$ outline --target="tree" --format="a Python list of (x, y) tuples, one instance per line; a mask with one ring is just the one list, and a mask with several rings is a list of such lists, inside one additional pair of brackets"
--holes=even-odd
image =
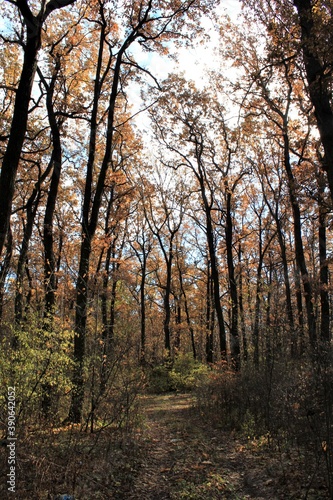
[(49, 15), (54, 11), (72, 4), (76, 1), (74, 0), (51, 0), (47, 3), (43, 2), (42, 7), (36, 16), (34, 15), (26, 0), (19, 0), (10, 2), (16, 7), (23, 20), (23, 24), (24, 34), (19, 41), (23, 48), (24, 52), (22, 69), (18, 86), (15, 95), (15, 101), (11, 126), (6, 150), (3, 158), (0, 179), (0, 258), (1, 258), (9, 227), (15, 186), (15, 181), (26, 131), (29, 111), (29, 105), (31, 93), (37, 66), (37, 56), (42, 44), (42, 30)]
[(170, 178), (165, 182), (160, 176), (159, 181), (159, 185), (156, 186), (155, 197), (148, 197), (148, 204), (144, 207), (146, 219), (151, 232), (156, 238), (159, 244), (165, 263), (166, 279), (163, 285), (164, 321), (163, 329), (164, 331), (164, 346), (167, 353), (167, 357), (171, 357), (171, 330), (170, 326), (171, 320), (171, 305), (172, 283), (175, 247), (175, 239), (183, 222), (184, 212), (184, 189), (182, 185), (177, 185), (172, 190), (170, 184)]
[(148, 227), (147, 219), (143, 216), (140, 204), (144, 202), (140, 199), (135, 210), (136, 216), (133, 222), (134, 229), (133, 234), (131, 237), (131, 246), (135, 255), (139, 262), (140, 270), (139, 294), (140, 314), (140, 363), (144, 365), (146, 361), (146, 320), (146, 285), (147, 277), (149, 272), (148, 267), (148, 262), (149, 256), (152, 250), (152, 242), (151, 233)]
[(333, 202), (333, 122), (332, 99), (331, 84), (332, 86), (332, 55), (326, 48), (332, 44), (332, 35), (330, 27), (332, 20), (332, 9), (330, 3), (325, 1), (317, 2), (311, 2), (311, 0), (294, 0), (294, 4), (297, 10), (299, 19), (299, 24), (301, 31), (301, 45), (303, 54), (303, 58), (308, 84), (309, 95), (314, 108), (318, 128), (325, 155), (323, 163), (323, 167), (326, 172), (332, 200)]

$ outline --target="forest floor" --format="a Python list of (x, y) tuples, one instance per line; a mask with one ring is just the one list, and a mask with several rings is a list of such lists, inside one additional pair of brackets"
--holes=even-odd
[(188, 394), (149, 395), (142, 398), (142, 409), (146, 419), (143, 434), (145, 445), (144, 459), (130, 490), (121, 498), (143, 500), (189, 499), (194, 500), (231, 499), (237, 500), (246, 499), (266, 500), (311, 498), (315, 499), (326, 498), (318, 492), (312, 496), (303, 486), (297, 470), (290, 467), (290, 457), (272, 451), (267, 445), (257, 441), (238, 437), (229, 431), (212, 427), (194, 407), (195, 403), (194, 397)]
[[(18, 449), (18, 476), (17, 493), (13, 495), (6, 491), (5, 480), (0, 486), (0, 499), (13, 498), (25, 500), (53, 500), (64, 494), (74, 495), (75, 500), (203, 500), (226, 499), (238, 500), (253, 499), (260, 500), (301, 499), (316, 500), (328, 498), (325, 489), (314, 481), (302, 460), (295, 460), (295, 455), (275, 449), (262, 439), (255, 440), (212, 424), (198, 409), (194, 395), (173, 393), (161, 395), (144, 395), (139, 398), (138, 418), (128, 430), (118, 435), (111, 429), (93, 433), (84, 432), (79, 428), (46, 429), (20, 438)], [(3, 476), (7, 468), (5, 453), (0, 453)]]

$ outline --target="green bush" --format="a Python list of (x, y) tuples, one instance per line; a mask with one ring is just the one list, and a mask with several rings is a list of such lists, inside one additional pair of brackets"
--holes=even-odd
[(198, 384), (208, 376), (209, 368), (205, 365), (193, 359), (192, 354), (179, 354), (174, 361), (167, 361), (164, 363), (156, 366), (151, 369), (148, 375), (148, 386), (150, 391), (154, 393), (161, 393), (173, 391), (190, 391), (197, 387)]
[(15, 387), (16, 401), (16, 417), (19, 423), (23, 420), (27, 423), (31, 420), (36, 423), (36, 419), (42, 414), (41, 410), (46, 403), (49, 407), (50, 417), (57, 418), (59, 398), (69, 392), (71, 388), (70, 380), (72, 363), (71, 358), (73, 333), (56, 327), (48, 330), (40, 326), (37, 320), (32, 319), (21, 328), (12, 326), (6, 329), (7, 335), (1, 340), (0, 365), (0, 375), (2, 382), (2, 391), (0, 395), (0, 406), (6, 411), (7, 387)]

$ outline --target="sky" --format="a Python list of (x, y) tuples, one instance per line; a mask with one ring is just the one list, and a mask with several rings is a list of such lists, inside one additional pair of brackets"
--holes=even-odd
[[(203, 22), (205, 29), (210, 34), (210, 42), (204, 45), (198, 45), (192, 49), (180, 51), (179, 58), (179, 67), (184, 68), (186, 77), (193, 80), (200, 85), (203, 80), (205, 74), (207, 74), (207, 70), (211, 69), (214, 65), (214, 58), (218, 56), (213, 52), (218, 48), (219, 40), (219, 34), (214, 27), (213, 22), (206, 18)], [(226, 14), (230, 17), (232, 21), (236, 22), (241, 9), (240, 2), (237, 0), (221, 0), (217, 13), (221, 15)]]
[[(214, 49), (218, 48), (219, 39), (219, 35), (210, 19), (204, 18), (202, 24), (206, 33), (209, 33), (210, 40), (203, 45), (198, 43), (191, 48), (184, 48), (177, 51), (179, 64), (175, 65), (169, 58), (153, 53), (140, 55), (139, 50), (135, 49), (135, 54), (139, 59), (142, 64), (146, 65), (155, 76), (160, 79), (166, 78), (169, 73), (173, 71), (184, 71), (187, 78), (195, 81), (200, 84), (202, 80), (203, 75), (207, 72), (207, 68), (211, 68), (213, 64), (214, 54)], [(239, 0), (221, 0), (217, 11), (219, 15), (227, 14), (235, 23), (241, 10), (241, 6)]]
[[(195, 43), (191, 48), (183, 48), (177, 50), (177, 54), (178, 64), (166, 56), (162, 56), (154, 52), (149, 54), (141, 52), (139, 46), (134, 49), (133, 53), (137, 61), (144, 66), (160, 81), (167, 78), (168, 74), (174, 72), (183, 72), (186, 79), (194, 81), (199, 88), (208, 83), (207, 76), (210, 70), (216, 68), (216, 62), (218, 58), (219, 34), (211, 20), (207, 18), (203, 18), (202, 23), (206, 33), (209, 33), (209, 40), (204, 44)], [(239, 0), (221, 0), (217, 11), (220, 16), (227, 14), (235, 24), (241, 11), (241, 5)], [(133, 113), (137, 113), (144, 105), (139, 96), (140, 91), (138, 86), (134, 84), (129, 90), (129, 98), (133, 106)], [(141, 130), (149, 128), (149, 123), (147, 118), (140, 114), (135, 121), (137, 125)]]

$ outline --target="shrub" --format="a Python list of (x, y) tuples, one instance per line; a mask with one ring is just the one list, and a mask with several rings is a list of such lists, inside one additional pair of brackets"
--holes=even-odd
[(197, 387), (200, 382), (207, 377), (209, 370), (207, 366), (193, 359), (192, 354), (179, 354), (173, 362), (169, 360), (152, 368), (148, 374), (148, 387), (151, 392), (156, 393), (162, 393), (172, 391), (190, 391)]
[(300, 463), (301, 470), (306, 472), (310, 486), (316, 476), (322, 482), (324, 477), (328, 489), (331, 495), (333, 488), (333, 372), (332, 363), (326, 360), (303, 359), (291, 362), (277, 361), (273, 363), (262, 364), (259, 371), (250, 365), (244, 367), (240, 373), (231, 372), (223, 363), (215, 366), (210, 374), (198, 387), (196, 392), (200, 412), (213, 423), (226, 429), (236, 430), (249, 438), (262, 439), (281, 453), (287, 453)]
[[(34, 423), (42, 416), (42, 409), (48, 401), (50, 415), (55, 421), (58, 417), (58, 407), (59, 399), (69, 392), (71, 387), (70, 379), (72, 362), (71, 358), (73, 333), (56, 327), (47, 331), (31, 318), (30, 322), (25, 324), (22, 328), (12, 327), (8, 330), (10, 334), (1, 340), (0, 365), (0, 373), (3, 390), (0, 397), (2, 409), (6, 407), (6, 395), (7, 387), (14, 386), (16, 390), (16, 416), (18, 423), (23, 421), (27, 424)], [(16, 347), (11, 346), (15, 340)]]

